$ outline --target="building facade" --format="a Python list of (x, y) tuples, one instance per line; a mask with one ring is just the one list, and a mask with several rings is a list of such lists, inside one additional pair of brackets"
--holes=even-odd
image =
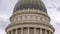
[(51, 20), (47, 13), (46, 7), (45, 6), (43, 2), (41, 1), (43, 0), (18, 0), (18, 1), (15, 6), (13, 11), (13, 15), (10, 17), (10, 21), (11, 23), (7, 26), (6, 31), (7, 34), (53, 34), (55, 30), (54, 29), (52, 25), (50, 24), (50, 20)]

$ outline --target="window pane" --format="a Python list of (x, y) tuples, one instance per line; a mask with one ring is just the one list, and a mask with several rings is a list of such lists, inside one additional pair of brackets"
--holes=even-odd
[(49, 31), (47, 31), (47, 34), (49, 34)]
[(17, 34), (21, 34), (21, 28), (20, 27), (17, 31)]
[(16, 30), (13, 30), (13, 34), (15, 34)]
[(53, 34), (52, 31), (51, 34)]
[(29, 34), (34, 34), (34, 28), (30, 28), (29, 30)]
[(9, 34), (11, 34), (11, 31), (9, 31)]
[(28, 34), (28, 29), (27, 28), (23, 28), (23, 34)]
[(42, 34), (45, 34), (45, 29), (42, 29)]
[(36, 30), (36, 34), (40, 34), (40, 29), (38, 27)]

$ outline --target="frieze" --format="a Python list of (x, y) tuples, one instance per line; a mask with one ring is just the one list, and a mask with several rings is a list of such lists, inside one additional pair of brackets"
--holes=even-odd
[(47, 19), (48, 18), (41, 15), (31, 14), (21, 14), (23, 15), (18, 15), (14, 17), (11, 19), (11, 23), (15, 23), (24, 22), (39, 22), (43, 23), (47, 23), (51, 22)]
[(45, 16), (49, 18), (50, 21), (50, 17), (48, 17), (47, 13), (37, 10), (33, 10), (27, 9), (29, 10), (20, 10), (16, 12), (12, 15), (10, 19), (15, 16), (17, 15), (26, 14), (37, 14)]

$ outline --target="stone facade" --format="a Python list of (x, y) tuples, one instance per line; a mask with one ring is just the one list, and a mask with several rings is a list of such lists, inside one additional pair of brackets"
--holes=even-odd
[(55, 30), (54, 29), (52, 25), (50, 23), (50, 18), (47, 13), (42, 10), (36, 9), (32, 8), (34, 9), (31, 9), (27, 8), (29, 9), (24, 9), (13, 12), (13, 14), (10, 18), (10, 22), (12, 22), (7, 26), (6, 30), (7, 34), (53, 34)]

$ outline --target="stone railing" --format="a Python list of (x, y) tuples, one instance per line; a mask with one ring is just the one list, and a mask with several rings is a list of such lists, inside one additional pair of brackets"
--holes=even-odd
[(13, 15), (16, 14), (20, 14), (18, 13), (22, 14), (27, 13), (25, 14), (29, 13), (38, 14), (42, 14), (46, 15), (48, 14), (43, 11), (34, 9), (22, 9), (24, 10), (20, 10), (13, 13)]

